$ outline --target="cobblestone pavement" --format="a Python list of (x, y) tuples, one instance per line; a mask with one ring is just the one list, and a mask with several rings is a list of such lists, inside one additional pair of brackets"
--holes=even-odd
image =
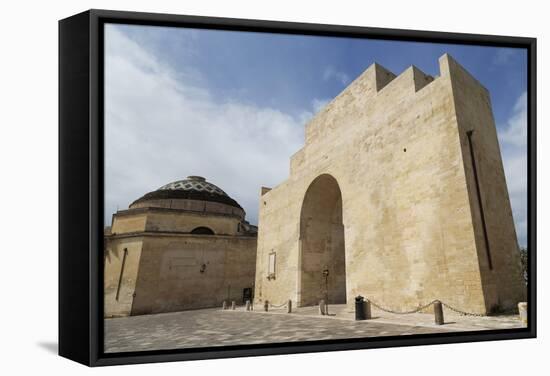
[(452, 317), (448, 325), (439, 326), (433, 325), (433, 315), (420, 313), (406, 318), (402, 316), (393, 317), (378, 315), (373, 311), (373, 320), (361, 321), (353, 321), (353, 311), (343, 306), (331, 306), (331, 316), (319, 316), (316, 307), (301, 308), (289, 315), (282, 309), (263, 312), (257, 307), (255, 312), (247, 312), (240, 306), (236, 311), (215, 309), (209, 309), (109, 319), (105, 319), (105, 352), (116, 352), (152, 350), (251, 344), (366, 337), (436, 333), (453, 331), (519, 327), (518, 319), (509, 317), (497, 320), (484, 318), (476, 318)]

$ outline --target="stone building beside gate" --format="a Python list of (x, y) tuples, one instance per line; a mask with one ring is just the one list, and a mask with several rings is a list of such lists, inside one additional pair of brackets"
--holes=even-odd
[(372, 65), (307, 124), (305, 146), (290, 159), (290, 176), (274, 189), (262, 188), (260, 200), (259, 229), (256, 265), (255, 302), (279, 304), (289, 299), (298, 306), (315, 305), (321, 299), (328, 299), (329, 303), (352, 303), (355, 296), (362, 295), (390, 308), (406, 310), (437, 299), (464, 310), (484, 314), (495, 310), (512, 308), (526, 297), (526, 288), (522, 280), (517, 240), (488, 91), (450, 56), (444, 55), (439, 59), (440, 75), (432, 78), (413, 66), (397, 76), (377, 64)]
[(223, 300), (242, 302), (252, 298), (255, 270), (257, 228), (245, 221), (245, 212), (239, 204), (218, 187), (199, 176), (191, 176), (186, 179), (171, 183), (147, 194), (133, 202), (128, 209), (119, 211), (113, 215), (112, 226), (106, 230), (104, 241), (104, 313), (106, 317), (124, 316), (214, 307), (221, 307)]

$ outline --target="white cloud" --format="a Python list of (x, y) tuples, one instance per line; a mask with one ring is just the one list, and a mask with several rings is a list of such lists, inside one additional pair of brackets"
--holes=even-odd
[(527, 94), (525, 91), (518, 99), (514, 107), (512, 116), (508, 119), (505, 130), (500, 136), (501, 141), (506, 144), (510, 144), (517, 147), (526, 146), (527, 142)]
[(324, 81), (328, 81), (334, 79), (341, 83), (342, 85), (346, 85), (350, 82), (350, 78), (349, 77), (346, 73), (335, 70), (334, 68), (329, 66), (324, 69), (323, 74), (323, 79)]
[(184, 178), (189, 175), (201, 175), (224, 190), (241, 204), (252, 222), (257, 222), (259, 187), (277, 185), (288, 176), (289, 157), (303, 145), (304, 116), (295, 117), (273, 108), (259, 107), (234, 101), (216, 102), (207, 88), (196, 86), (197, 79), (188, 76), (194, 72), (175, 72), (114, 27), (107, 27), (106, 32), (105, 109), (105, 212), (106, 224), (110, 223), (110, 216), (117, 208), (124, 209), (134, 200), (166, 183)]
[(498, 133), (502, 154), (507, 184), (510, 197), (517, 234), (520, 245), (525, 246), (527, 237), (527, 93), (523, 92), (517, 100), (511, 115), (504, 126), (499, 128), (503, 130)]

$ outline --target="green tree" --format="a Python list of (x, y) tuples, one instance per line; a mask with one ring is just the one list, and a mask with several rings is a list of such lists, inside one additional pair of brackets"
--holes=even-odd
[(527, 284), (528, 280), (528, 274), (527, 270), (528, 260), (528, 251), (526, 247), (520, 247), (520, 256), (522, 268), (523, 275), (525, 283)]

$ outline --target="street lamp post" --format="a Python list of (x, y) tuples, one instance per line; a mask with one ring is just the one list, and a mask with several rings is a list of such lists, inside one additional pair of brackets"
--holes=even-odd
[(328, 289), (328, 280), (329, 272), (328, 268), (325, 268), (323, 271), (323, 275), (325, 279), (325, 285), (326, 297), (325, 314), (328, 315), (328, 307), (329, 301), (328, 296), (329, 298)]

